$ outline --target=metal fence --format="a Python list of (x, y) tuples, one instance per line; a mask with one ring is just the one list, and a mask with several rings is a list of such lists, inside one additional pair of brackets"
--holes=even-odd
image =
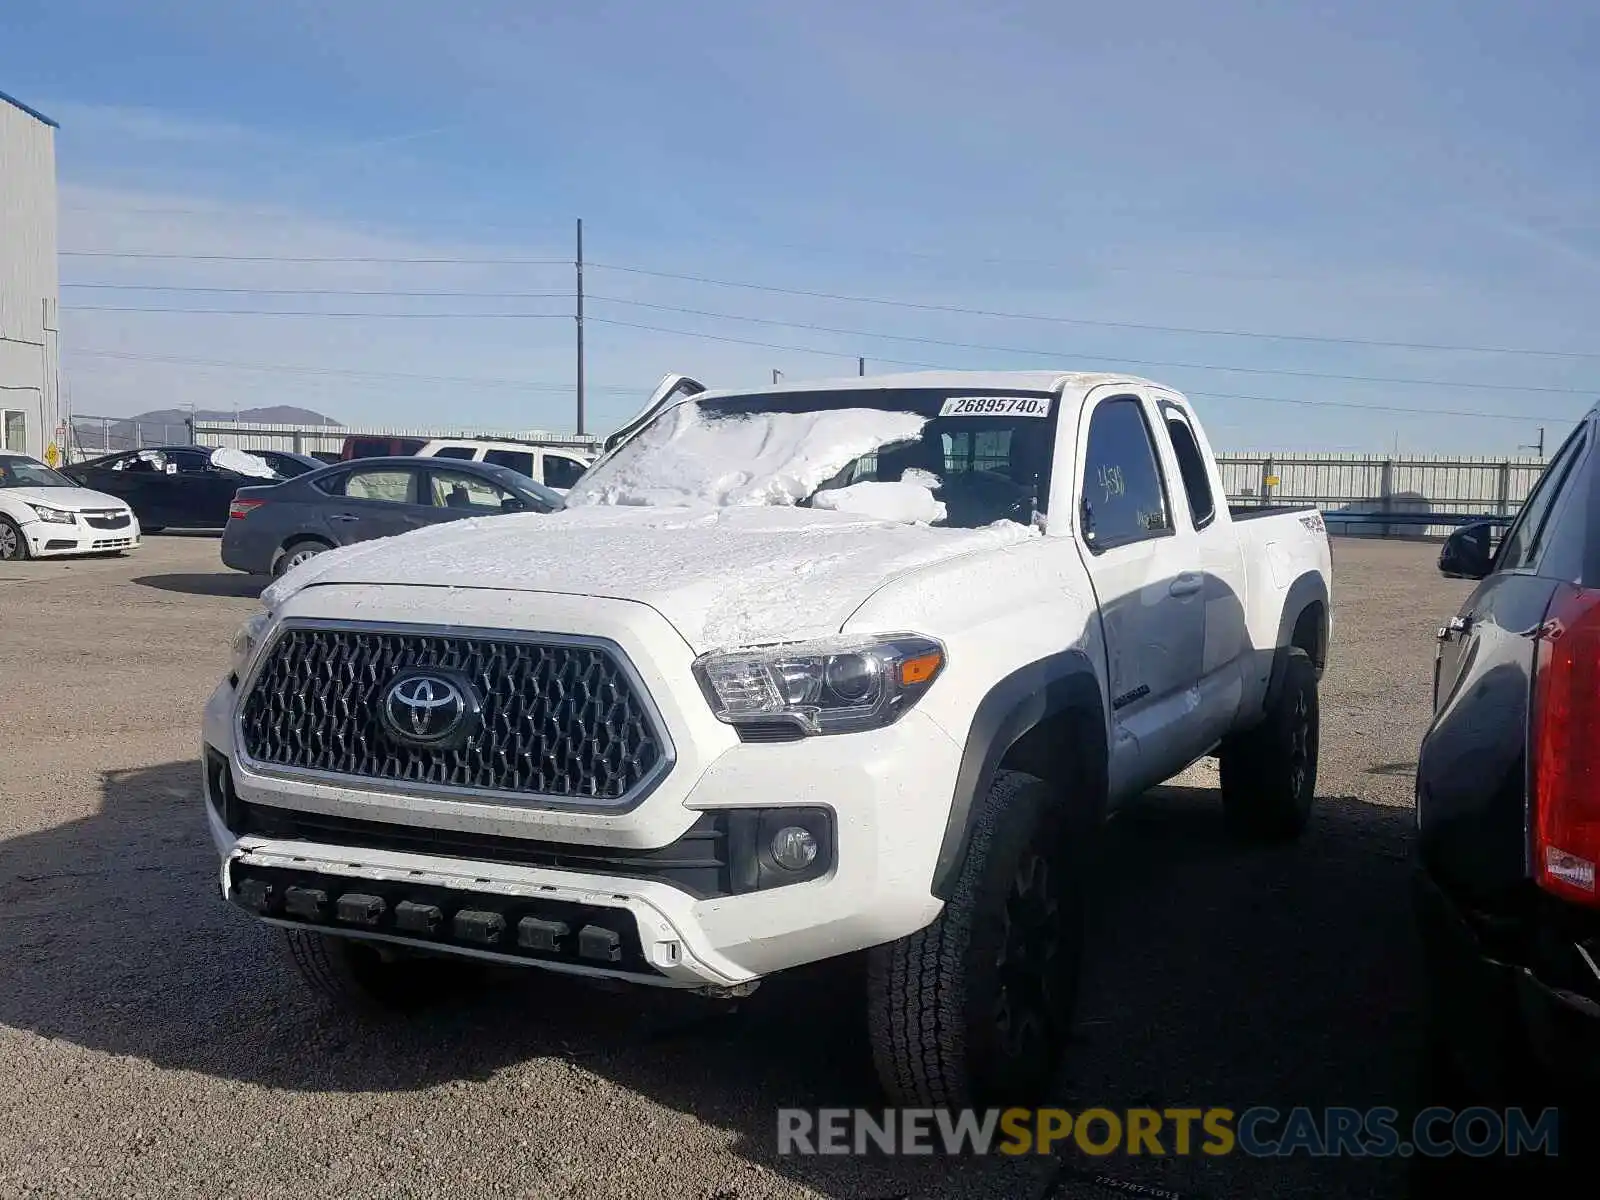
[[(1413, 536), (1444, 536), (1454, 524), (1427, 525), (1416, 518), (1430, 513), (1509, 517), (1515, 514), (1542, 473), (1546, 461), (1537, 457), (1507, 458), (1456, 456), (1394, 456), (1289, 452), (1218, 455), (1225, 491), (1233, 503), (1316, 504), (1323, 512), (1331, 533), (1377, 532), (1381, 535), (1404, 532)], [(1384, 514), (1403, 514), (1402, 520), (1385, 526), (1379, 518)], [(1341, 514), (1353, 519), (1340, 523)]]

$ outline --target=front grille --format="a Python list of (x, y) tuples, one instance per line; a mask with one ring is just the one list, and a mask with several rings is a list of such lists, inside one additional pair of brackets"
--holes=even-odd
[(126, 512), (96, 512), (83, 514), (85, 522), (89, 527), (98, 530), (113, 530), (127, 527), (131, 521), (130, 515)]
[(119, 539), (105, 539), (97, 540), (92, 544), (95, 551), (118, 549), (126, 549), (131, 547), (132, 541), (128, 537)]
[[(648, 780), (668, 753), (642, 699), (616, 656), (600, 646), (506, 639), (489, 635), (422, 634), (404, 631), (290, 627), (272, 644), (244, 703), (240, 717), (244, 752), (259, 765), (436, 788), (599, 802), (619, 802)], [(384, 727), (380, 713), (391, 683), (402, 673), (417, 669), (446, 671), (470, 681), (482, 700), (481, 719), (474, 737), (458, 748), (417, 746), (399, 742)]]

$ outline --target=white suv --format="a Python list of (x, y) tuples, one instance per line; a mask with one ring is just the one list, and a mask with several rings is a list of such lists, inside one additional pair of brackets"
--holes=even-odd
[(458, 439), (435, 439), (418, 451), (419, 456), (448, 458), (486, 462), (506, 467), (559, 492), (565, 492), (580, 478), (590, 463), (590, 457), (577, 450), (547, 447), (536, 443), (496, 440)]

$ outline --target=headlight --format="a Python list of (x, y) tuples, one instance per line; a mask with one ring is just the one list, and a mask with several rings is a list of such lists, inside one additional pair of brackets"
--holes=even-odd
[(40, 520), (48, 523), (73, 524), (75, 519), (72, 512), (38, 504), (29, 504)]
[(232, 640), (232, 663), (231, 670), (235, 677), (242, 677), (248, 665), (262, 633), (270, 620), (270, 613), (262, 611), (253, 615), (242, 624), (235, 633)]
[(918, 700), (938, 676), (945, 663), (944, 647), (933, 639), (913, 634), (895, 634), (861, 638), (840, 638), (707, 654), (696, 660), (693, 669), (717, 718), (732, 725), (792, 721), (808, 734), (827, 734), (883, 727), (893, 723)]

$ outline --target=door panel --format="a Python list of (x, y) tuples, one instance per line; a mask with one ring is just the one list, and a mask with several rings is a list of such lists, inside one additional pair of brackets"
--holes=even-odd
[(1078, 533), (1099, 606), (1106, 647), (1113, 733), (1111, 773), (1114, 801), (1122, 799), (1170, 776), (1204, 749), (1192, 691), (1199, 683), (1204, 645), (1205, 586), (1203, 577), (1193, 569), (1174, 515), (1152, 431), (1152, 413), (1145, 397), (1121, 389), (1085, 407), (1078, 443), (1084, 447), (1078, 479), (1079, 512)]
[(1218, 512), (1226, 503), (1220, 477), (1206, 465), (1213, 461), (1202, 433), (1185, 406), (1170, 397), (1157, 403), (1162, 416), (1162, 450), (1169, 455), (1179, 527), (1188, 531), (1186, 552), (1204, 580), (1204, 626), (1200, 673), (1201, 722), (1208, 740), (1219, 740), (1234, 726), (1243, 697), (1245, 674), (1252, 650), (1247, 621), (1247, 573), (1244, 555), (1227, 514)]
[(341, 545), (400, 534), (429, 523), (427, 510), (418, 504), (421, 473), (420, 469), (385, 467), (353, 470), (344, 478), (340, 496), (330, 504), (327, 514), (329, 525)]

